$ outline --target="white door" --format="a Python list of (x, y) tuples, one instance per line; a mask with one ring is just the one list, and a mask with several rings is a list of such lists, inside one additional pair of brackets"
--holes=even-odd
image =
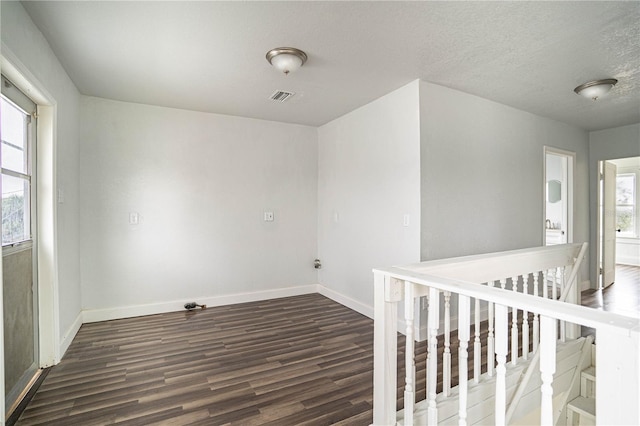
[(602, 211), (602, 276), (602, 285), (604, 289), (615, 281), (615, 260), (616, 238), (616, 182), (617, 168), (615, 164), (606, 161), (604, 162), (603, 173), (602, 198), (603, 202)]

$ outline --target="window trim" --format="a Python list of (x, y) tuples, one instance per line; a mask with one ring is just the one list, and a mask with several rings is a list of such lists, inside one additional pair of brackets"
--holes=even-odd
[(37, 237), (37, 188), (34, 186), (37, 181), (35, 159), (36, 159), (37, 139), (37, 104), (26, 95), (9, 80), (3, 75), (1, 75), (1, 95), (4, 100), (25, 114), (27, 118), (26, 123), (26, 133), (27, 143), (25, 147), (26, 174), (24, 173), (2, 167), (0, 167), (0, 175), (5, 175), (25, 180), (29, 187), (29, 198), (27, 202), (29, 211), (29, 234), (26, 239), (6, 243), (2, 240), (2, 250), (27, 243), (34, 244)]
[(633, 225), (631, 232), (620, 232), (618, 238), (626, 238), (635, 239), (640, 238), (640, 211), (638, 207), (638, 201), (640, 193), (640, 189), (638, 184), (640, 180), (640, 171), (635, 168), (624, 167), (626, 168), (619, 168), (616, 174), (616, 178), (625, 175), (634, 177), (633, 181), (634, 183), (633, 193), (634, 204), (618, 204), (616, 201), (616, 211), (618, 207), (632, 207)]

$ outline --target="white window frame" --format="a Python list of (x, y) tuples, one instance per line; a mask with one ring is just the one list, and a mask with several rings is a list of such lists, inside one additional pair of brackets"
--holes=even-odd
[(634, 176), (634, 204), (616, 204), (616, 208), (619, 206), (629, 207), (630, 205), (633, 209), (633, 214), (634, 222), (632, 232), (620, 232), (618, 237), (625, 238), (640, 238), (640, 212), (638, 208), (638, 202), (640, 194), (639, 181), (640, 183), (640, 171), (632, 168), (620, 168), (617, 172), (617, 177), (624, 176)]
[(13, 242), (6, 244), (2, 241), (2, 250), (5, 255), (14, 249), (21, 250), (33, 245), (36, 238), (37, 226), (37, 214), (36, 210), (37, 202), (36, 183), (37, 179), (36, 172), (36, 168), (34, 162), (36, 157), (37, 137), (35, 129), (37, 128), (37, 104), (12, 83), (3, 73), (1, 77), (2, 81), (2, 98), (13, 106), (22, 111), (27, 117), (27, 135), (25, 158), (26, 168), (24, 173), (4, 168), (0, 168), (1, 174), (18, 178), (27, 181), (29, 188), (29, 197), (26, 201), (26, 206), (29, 210), (29, 224), (28, 233), (23, 240)]

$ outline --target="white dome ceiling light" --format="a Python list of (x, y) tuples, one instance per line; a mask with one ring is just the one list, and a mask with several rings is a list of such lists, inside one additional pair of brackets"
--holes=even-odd
[(581, 85), (575, 88), (574, 92), (583, 96), (591, 99), (595, 101), (596, 100), (605, 95), (613, 88), (618, 81), (617, 79), (602, 79), (588, 82)]
[(266, 55), (266, 58), (270, 64), (280, 71), (287, 75), (291, 72), (294, 72), (302, 66), (306, 62), (307, 58), (306, 53), (298, 49), (290, 47), (281, 47), (270, 50)]

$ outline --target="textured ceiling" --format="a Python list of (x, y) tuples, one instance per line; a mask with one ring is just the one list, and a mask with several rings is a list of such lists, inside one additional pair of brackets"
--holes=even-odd
[[(167, 2), (27, 1), (23, 5), (46, 38), (79, 90), (84, 94), (118, 100), (319, 126), (418, 78), (591, 130), (640, 122), (640, 2)], [(265, 52), (279, 46), (292, 46), (304, 50), (310, 59), (297, 73), (287, 76), (277, 73), (265, 59)], [(594, 102), (576, 95), (572, 89), (587, 80), (614, 77), (620, 81), (609, 96)], [(284, 104), (267, 99), (276, 89), (298, 93)]]

